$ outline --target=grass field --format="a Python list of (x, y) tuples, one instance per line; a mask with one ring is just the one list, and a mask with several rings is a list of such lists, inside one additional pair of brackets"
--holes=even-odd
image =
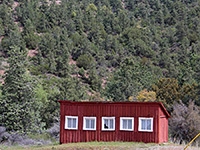
[[(127, 150), (125, 149), (130, 150), (183, 150), (184, 148), (184, 146), (177, 145), (169, 143), (165, 144), (159, 144), (149, 143), (149, 144), (133, 142), (88, 142), (86, 143), (75, 143), (63, 144), (61, 145), (57, 143), (53, 145), (39, 146), (6, 146), (0, 145), (0, 150)], [(200, 150), (200, 148), (190, 147), (186, 149), (189, 150)]]

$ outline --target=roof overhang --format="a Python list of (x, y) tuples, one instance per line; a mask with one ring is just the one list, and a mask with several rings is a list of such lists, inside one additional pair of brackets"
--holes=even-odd
[(123, 101), (119, 101), (115, 102), (111, 101), (74, 101), (62, 100), (58, 100), (59, 103), (74, 104), (135, 104), (150, 105), (159, 105), (164, 112), (168, 118), (171, 118), (170, 114), (169, 114), (164, 106), (161, 102), (137, 102)]

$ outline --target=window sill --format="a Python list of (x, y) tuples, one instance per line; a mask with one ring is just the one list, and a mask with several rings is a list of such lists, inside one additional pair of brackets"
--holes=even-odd
[(96, 131), (96, 129), (82, 129), (85, 131)]
[(132, 129), (120, 129), (120, 131), (135, 131)]
[(115, 129), (102, 129), (102, 131), (115, 131)]
[(139, 130), (139, 132), (153, 132), (153, 130)]
[(65, 130), (79, 130), (76, 128), (65, 128)]

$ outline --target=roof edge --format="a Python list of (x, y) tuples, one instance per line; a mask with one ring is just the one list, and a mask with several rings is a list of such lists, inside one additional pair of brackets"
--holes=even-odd
[(164, 111), (168, 117), (169, 118), (171, 118), (170, 114), (168, 112), (162, 103), (163, 102), (159, 102), (161, 106), (161, 107)]
[(61, 104), (61, 103), (76, 104), (82, 103), (83, 104), (134, 104), (132, 103), (139, 104), (159, 104), (160, 106), (163, 110), (169, 119), (170, 118), (171, 118), (170, 114), (168, 113), (166, 109), (162, 103), (163, 102), (142, 102), (126, 101), (119, 101), (115, 102), (111, 101), (74, 101), (62, 100), (58, 100), (59, 103)]

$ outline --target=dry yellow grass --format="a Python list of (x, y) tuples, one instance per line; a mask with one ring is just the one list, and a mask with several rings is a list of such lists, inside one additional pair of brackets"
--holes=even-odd
[[(163, 144), (159, 144), (149, 143), (149, 144), (133, 142), (89, 142), (85, 143), (74, 143), (64, 144), (60, 145), (60, 144), (42, 146), (9, 146), (11, 147), (0, 145), (0, 150), (183, 150), (184, 148), (184, 146), (172, 144), (171, 143)], [(188, 147), (187, 150), (200, 150), (200, 148), (192, 147)]]

